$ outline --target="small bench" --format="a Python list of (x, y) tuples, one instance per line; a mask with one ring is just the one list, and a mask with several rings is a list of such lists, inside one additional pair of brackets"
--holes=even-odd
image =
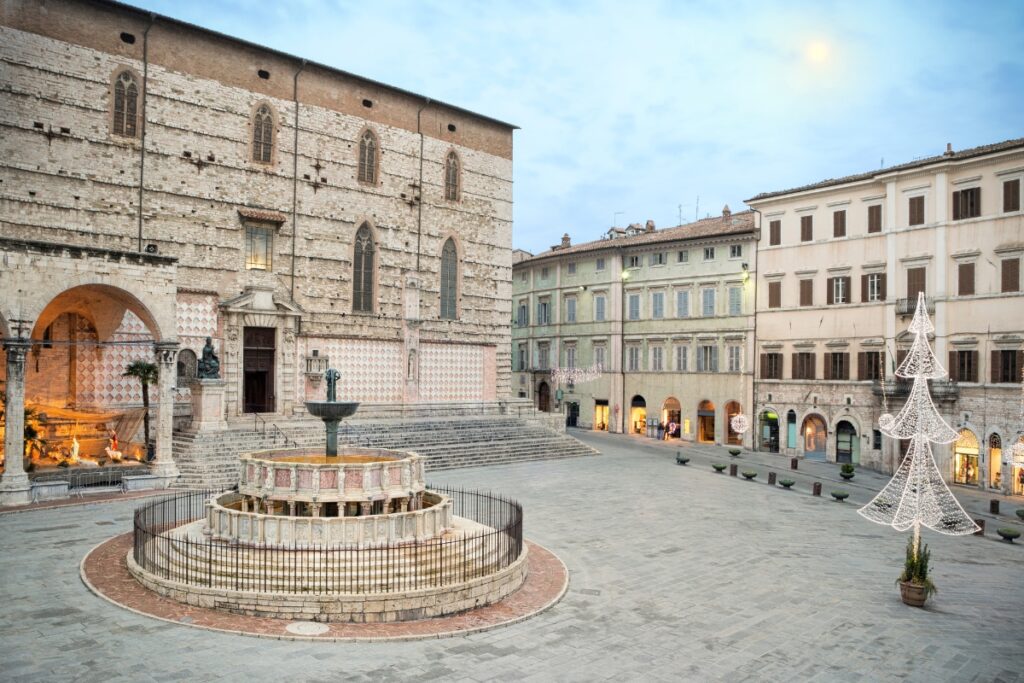
[(161, 482), (161, 478), (155, 475), (149, 474), (144, 474), (140, 475), (126, 475), (122, 477), (122, 490), (126, 492), (131, 491), (149, 490), (159, 488)]

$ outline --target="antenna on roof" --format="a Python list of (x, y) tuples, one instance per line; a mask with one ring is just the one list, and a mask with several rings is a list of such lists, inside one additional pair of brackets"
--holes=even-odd
[(617, 217), (618, 215), (622, 215), (624, 213), (623, 211), (613, 212), (613, 220), (612, 227), (616, 227), (617, 221)]
[(678, 216), (679, 216), (677, 225), (682, 225), (682, 208), (683, 208), (682, 204), (678, 204)]
[(698, 194), (696, 201), (695, 212), (695, 221), (699, 220), (698, 219), (699, 211), (699, 204), (700, 198)]

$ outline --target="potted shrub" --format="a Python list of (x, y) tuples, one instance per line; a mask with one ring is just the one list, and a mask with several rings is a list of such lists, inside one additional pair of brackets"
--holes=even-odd
[(855, 473), (853, 464), (848, 463), (841, 465), (840, 471), (840, 475), (843, 479), (848, 481), (852, 479)]
[(742, 472), (743, 477), (748, 480), (752, 480), (757, 476), (757, 472), (755, 471), (746, 471)]
[(831, 492), (831, 496), (838, 502), (842, 502), (849, 497), (849, 493), (845, 491), (838, 490)]
[(725, 470), (727, 466), (723, 464), (716, 463), (711, 466), (714, 468), (716, 472), (721, 473)]
[(679, 452), (677, 450), (675, 461), (676, 460), (677, 464), (681, 465), (685, 465), (689, 462), (689, 458), (684, 456)]
[(1020, 537), (1021, 533), (1020, 531), (1013, 528), (1004, 527), (997, 529), (997, 533), (1007, 542), (1012, 543), (1016, 538)]
[(923, 607), (927, 599), (938, 591), (928, 576), (930, 557), (930, 552), (927, 545), (920, 546), (915, 550), (912, 536), (907, 545), (905, 567), (897, 582), (900, 587), (902, 601), (909, 606)]
[(735, 457), (739, 457), (741, 453), (741, 449), (739, 448), (733, 447), (728, 449), (730, 456)]
[(791, 488), (795, 484), (794, 480), (784, 479), (778, 482), (780, 486), (787, 490)]

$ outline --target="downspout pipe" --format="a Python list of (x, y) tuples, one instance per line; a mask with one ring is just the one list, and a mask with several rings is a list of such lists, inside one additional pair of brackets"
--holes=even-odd
[(140, 165), (137, 210), (138, 233), (137, 238), (137, 248), (138, 252), (143, 252), (143, 210), (144, 176), (146, 149), (146, 131), (148, 91), (148, 35), (155, 22), (156, 17), (155, 13), (149, 13), (149, 23), (143, 33), (143, 91), (140, 134)]
[(293, 78), (294, 135), (293, 144), (293, 187), (292, 210), (292, 234), (291, 257), (290, 292), (291, 301), (295, 302), (296, 258), (297, 224), (297, 202), (299, 142), (299, 105), (297, 87), (299, 75), (306, 68), (307, 60), (303, 59)]
[(421, 124), (421, 116), (422, 112), (431, 102), (430, 98), (425, 98), (423, 103), (419, 108), (417, 112), (417, 132), (420, 138), (418, 194), (417, 237), (416, 270), (418, 276), (421, 266), (422, 213), (424, 194), (423, 179), (424, 159), (425, 139)]

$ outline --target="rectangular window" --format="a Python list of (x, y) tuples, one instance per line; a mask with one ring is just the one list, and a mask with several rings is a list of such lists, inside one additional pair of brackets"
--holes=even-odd
[(1021, 206), (1020, 190), (1021, 184), (1020, 179), (1014, 179), (1003, 182), (1003, 211), (1008, 212), (1019, 211)]
[(975, 294), (975, 263), (960, 263), (958, 266), (958, 295), (962, 296), (966, 296)]
[(1004, 293), (1020, 292), (1020, 258), (1015, 258), (1003, 259), (1001, 263), (1001, 292)]
[(868, 351), (868, 352), (858, 352), (858, 380), (883, 380), (885, 375), (884, 368), (884, 352)]
[(840, 210), (833, 213), (833, 236), (837, 238), (846, 236), (846, 210)]
[(527, 367), (527, 348), (526, 344), (520, 344), (518, 347), (518, 367), (519, 371), (525, 371)]
[(522, 271), (520, 275), (520, 278), (521, 282), (525, 282), (524, 283), (528, 281), (528, 272), (526, 271)]
[(1021, 382), (1021, 368), (1024, 363), (1024, 351), (1006, 350), (993, 350), (991, 353), (991, 381), (994, 383), (1016, 383)]
[(565, 323), (576, 323), (576, 309), (577, 301), (575, 297), (569, 297), (565, 299)]
[(664, 370), (664, 357), (663, 359), (664, 349), (660, 346), (650, 346), (651, 360), (651, 371), (659, 372)]
[(577, 265), (575, 262), (571, 262), (567, 264), (567, 268), (568, 274), (572, 275), (576, 274), (577, 270)]
[(688, 372), (688, 346), (680, 345), (675, 346), (675, 368), (677, 372)]
[(847, 277), (834, 277), (827, 280), (827, 305), (850, 303), (850, 286), (851, 278)]
[(594, 320), (600, 322), (605, 320), (606, 297), (603, 295), (595, 295), (594, 299), (595, 309), (595, 315)]
[(640, 294), (630, 294), (628, 298), (628, 316), (630, 320), (639, 320), (640, 316)]
[(641, 265), (641, 255), (632, 255), (628, 257), (628, 268), (639, 268)]
[(978, 352), (974, 350), (949, 351), (949, 377), (951, 381), (968, 382), (978, 382)]
[(703, 261), (711, 261), (715, 259), (715, 247), (705, 247), (703, 251)]
[(808, 215), (801, 217), (801, 242), (808, 242), (813, 240), (813, 216)]
[(816, 355), (812, 352), (799, 352), (792, 354), (793, 361), (792, 364), (792, 379), (815, 379)]
[(880, 233), (882, 230), (882, 205), (873, 205), (868, 207), (868, 222), (867, 233)]
[(688, 263), (689, 257), (688, 259), (689, 254), (688, 250), (682, 250), (677, 253), (677, 263)]
[(768, 283), (768, 308), (781, 308), (781, 281), (773, 281)]
[(730, 258), (742, 258), (742, 245), (730, 245)]
[(715, 314), (715, 289), (702, 289), (702, 317), (713, 317)]
[(518, 309), (517, 324), (520, 328), (529, 325), (528, 310), (528, 305), (525, 300), (524, 301), (520, 301)]
[(953, 192), (953, 220), (957, 220), (981, 216), (981, 188), (977, 187), (960, 190)]
[(654, 319), (660, 319), (664, 317), (664, 292), (654, 292), (651, 296), (651, 317)]
[(925, 222), (925, 200), (924, 196), (909, 197), (909, 220), (908, 224), (912, 226), (917, 225), (923, 225)]
[(566, 345), (565, 350), (565, 366), (571, 369), (576, 367), (576, 345)]
[(714, 345), (702, 345), (698, 347), (697, 364), (697, 372), (718, 372), (718, 347)]
[(605, 365), (605, 347), (602, 345), (596, 345), (593, 349), (593, 354), (594, 364), (599, 368), (603, 368)]
[(273, 232), (272, 228), (247, 224), (245, 236), (246, 242), (246, 269), (263, 270), (272, 270), (272, 256)]
[(826, 353), (824, 365), (824, 380), (849, 380), (849, 354), (845, 352), (837, 352), (835, 353)]
[(544, 280), (548, 279), (549, 275), (549, 267), (543, 267), (541, 270), (541, 279)]
[(550, 300), (545, 298), (538, 301), (537, 310), (537, 318), (536, 325), (545, 325), (550, 324)]
[(916, 301), (919, 293), (926, 292), (925, 284), (926, 270), (925, 266), (924, 267), (912, 268), (907, 269), (907, 297), (911, 302)]
[(728, 354), (728, 372), (735, 373), (742, 372), (742, 361), (741, 346), (730, 346), (727, 348)]
[(665, 253), (655, 253), (650, 255), (649, 263), (653, 266), (656, 265), (664, 265), (666, 261)]
[(541, 370), (547, 370), (550, 366), (550, 346), (546, 343), (538, 344), (538, 368)]
[(640, 368), (640, 348), (636, 346), (631, 346), (627, 348), (627, 367), (630, 372), (637, 372)]
[(781, 220), (771, 220), (769, 226), (769, 246), (776, 246), (781, 244)]
[(813, 280), (809, 279), (800, 280), (800, 306), (813, 306)]
[(783, 363), (783, 357), (781, 353), (765, 353), (761, 355), (761, 379), (782, 379)]
[(870, 273), (862, 276), (862, 294), (861, 299), (865, 302), (873, 302), (884, 301), (886, 297), (885, 286), (885, 273)]
[(597, 258), (595, 264), (595, 271), (603, 271), (605, 268), (605, 258)]
[(880, 450), (882, 447), (882, 432), (877, 429), (872, 429), (872, 449), (876, 450)]
[(690, 313), (689, 290), (681, 290), (676, 292), (676, 314), (677, 318), (686, 318), (690, 317)]
[(740, 315), (742, 312), (742, 287), (729, 287), (728, 292), (728, 297), (729, 315)]

